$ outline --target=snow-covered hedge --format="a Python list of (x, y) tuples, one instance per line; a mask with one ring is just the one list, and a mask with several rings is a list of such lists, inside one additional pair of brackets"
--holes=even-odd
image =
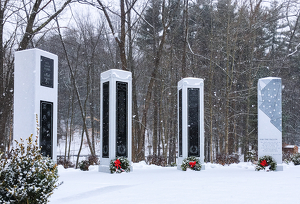
[(16, 147), (11, 150), (10, 154), (5, 156), (0, 162), (0, 203), (21, 203), (40, 204), (47, 203), (49, 197), (58, 186), (57, 182), (58, 178), (58, 174), (57, 165), (48, 157), (43, 157), (40, 152), (40, 150), (37, 145), (37, 140), (33, 142), (32, 135), (27, 139), (27, 144), (25, 147), (23, 139), (20, 143), (16, 141)]
[(300, 153), (297, 153), (292, 156), (292, 161), (294, 164), (295, 165), (300, 165)]

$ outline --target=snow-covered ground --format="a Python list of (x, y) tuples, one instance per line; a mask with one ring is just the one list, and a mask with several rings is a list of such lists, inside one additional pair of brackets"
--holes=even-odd
[(185, 172), (177, 170), (177, 167), (162, 167), (151, 165), (147, 165), (143, 162), (133, 164), (134, 169), (131, 173), (112, 174), (97, 172), (97, 166), (91, 166), (89, 171), (85, 172), (73, 169), (65, 169), (59, 165), (59, 180), (64, 182), (54, 193), (50, 199), (50, 203), (59, 204), (66, 204), (70, 203), (75, 204), (94, 204), (103, 203), (118, 204), (122, 203), (129, 204), (155, 204), (159, 203), (168, 204), (198, 203), (209, 204), (248, 204), (259, 203), (268, 204), (291, 203), (300, 203), (299, 191), (300, 189), (300, 166), (294, 166), (292, 163), (288, 165), (284, 163), (284, 171), (271, 172), (257, 171), (254, 170), (255, 166), (250, 163), (233, 164), (229, 166), (223, 166), (215, 164), (206, 163), (206, 169), (199, 172), (189, 170)]

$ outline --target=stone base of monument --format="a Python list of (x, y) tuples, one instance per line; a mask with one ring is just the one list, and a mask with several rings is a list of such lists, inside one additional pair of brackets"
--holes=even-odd
[(283, 166), (284, 165), (280, 164), (278, 166), (277, 164), (276, 171), (283, 171)]
[(98, 169), (99, 172), (110, 173), (110, 171), (109, 166), (105, 165), (100, 165), (99, 164)]
[[(112, 173), (110, 171), (110, 167), (107, 165), (99, 165), (98, 167), (98, 171), (101, 172), (108, 173)], [(133, 170), (133, 166), (131, 164), (130, 166), (130, 172), (134, 171)]]

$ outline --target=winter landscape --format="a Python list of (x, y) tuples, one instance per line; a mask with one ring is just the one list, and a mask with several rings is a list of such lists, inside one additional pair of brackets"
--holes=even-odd
[(97, 166), (91, 166), (89, 171), (83, 171), (72, 169), (65, 169), (61, 166), (58, 167), (60, 176), (59, 181), (64, 183), (57, 189), (56, 189), (50, 199), (50, 203), (58, 204), (107, 203), (118, 204), (122, 203), (131, 204), (152, 204), (156, 203), (175, 204), (187, 203), (220, 204), (245, 204), (262, 203), (266, 204), (295, 203), (299, 203), (300, 175), (300, 166), (295, 166), (291, 163), (288, 165), (284, 163), (284, 171), (267, 172), (265, 171), (255, 171), (255, 166), (250, 163), (241, 163), (222, 166), (217, 164), (205, 163), (205, 170), (198, 171), (187, 170), (186, 172), (178, 170), (176, 167), (161, 167), (153, 165), (147, 165), (143, 162), (138, 163), (134, 163), (134, 171), (129, 173), (111, 174), (98, 172)]
[[(255, 164), (248, 162), (241, 162), (237, 164), (225, 165), (210, 163), (204, 163), (206, 170), (196, 171), (190, 170), (184, 171), (178, 170), (177, 167), (164, 167), (153, 165), (148, 165), (144, 161), (137, 163), (133, 163), (133, 172), (117, 174), (113, 174), (98, 172), (98, 165), (89, 166), (89, 171), (83, 171), (72, 168), (64, 169), (62, 165), (58, 166), (59, 182), (64, 182), (54, 192), (50, 199), (50, 203), (61, 204), (103, 203), (109, 203), (144, 204), (163, 203), (178, 204), (183, 203), (226, 204), (247, 204), (260, 203), (269, 204), (286, 203), (299, 201), (300, 177), (300, 165), (295, 166), (292, 162), (283, 164), (283, 171), (255, 171)], [(79, 137), (75, 137), (72, 143), (73, 151), (78, 151), (80, 143), (80, 137), (76, 134)], [(63, 139), (58, 147), (58, 154), (60, 154), (65, 148)], [(88, 149), (86, 145), (82, 150), (83, 154), (88, 154)]]
[[(255, 203), (299, 203), (300, 175), (300, 127), (299, 123), (300, 105), (299, 49), (300, 43), (300, 0), (263, 1), (215, 0), (69, 0), (45, 1), (39, 0), (1, 1), (0, 10), (0, 203), (23, 203), (38, 204), (50, 202), (55, 204), (82, 203), (180, 203), (250, 204)], [(81, 169), (88, 161), (87, 156), (100, 159), (100, 164), (88, 163), (88, 172)], [(109, 173), (114, 167), (119, 171), (133, 169), (128, 173)], [(150, 157), (160, 160), (155, 165), (148, 161)], [(21, 141), (28, 138), (24, 144), (13, 144), (13, 140)], [(65, 168), (61, 165), (75, 164), (77, 168)], [(199, 172), (200, 162), (204, 167)]]

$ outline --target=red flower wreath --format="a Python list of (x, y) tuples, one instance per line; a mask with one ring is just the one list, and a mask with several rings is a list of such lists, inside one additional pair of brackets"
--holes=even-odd
[(263, 162), (262, 160), (260, 164), (263, 166), (268, 166), (268, 162), (267, 164), (266, 160), (263, 160)]
[(196, 166), (196, 161), (192, 161), (194, 162), (189, 162), (190, 167), (193, 168), (194, 168), (195, 164)]
[(120, 166), (121, 163), (119, 159), (118, 159), (114, 161), (115, 167), (116, 165), (116, 170), (120, 168), (121, 170), (121, 164)]

